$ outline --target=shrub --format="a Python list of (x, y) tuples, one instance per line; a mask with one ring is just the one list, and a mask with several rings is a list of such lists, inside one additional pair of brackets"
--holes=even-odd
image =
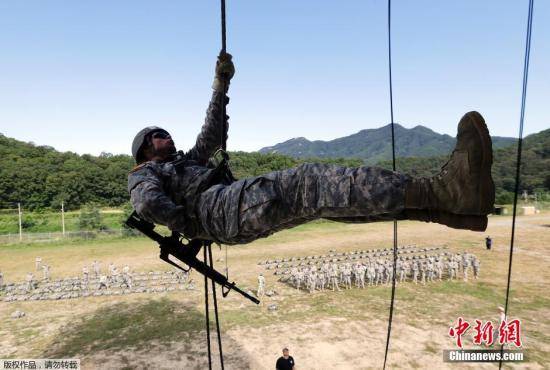
[(103, 224), (101, 215), (99, 207), (95, 204), (91, 203), (92, 204), (88, 204), (81, 209), (79, 219), (79, 228), (82, 230), (104, 230), (107, 228)]

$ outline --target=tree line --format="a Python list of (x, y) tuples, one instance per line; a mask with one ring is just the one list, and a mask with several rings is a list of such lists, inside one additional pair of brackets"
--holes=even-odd
[[(126, 155), (114, 155), (106, 152), (98, 156), (80, 155), (70, 152), (59, 152), (49, 146), (37, 146), (32, 143), (25, 143), (0, 134), (0, 209), (13, 208), (17, 207), (17, 203), (30, 210), (50, 209), (60, 209), (62, 201), (66, 209), (78, 209), (87, 204), (93, 203), (103, 206), (121, 206), (128, 202), (127, 175), (134, 165), (133, 157)], [(524, 141), (523, 151), (521, 191), (546, 193), (550, 192), (550, 129), (528, 137)], [(237, 179), (293, 167), (306, 162), (332, 163), (344, 166), (358, 166), (363, 164), (362, 159), (346, 158), (322, 159), (316, 158), (298, 159), (283, 155), (239, 152), (231, 152), (230, 165)], [(509, 203), (510, 195), (514, 190), (515, 176), (516, 145), (494, 151), (493, 174), (500, 202)], [(449, 156), (440, 156), (429, 158), (397, 158), (397, 170), (416, 176), (430, 176), (437, 172)], [(391, 161), (384, 161), (377, 165), (391, 169)]]

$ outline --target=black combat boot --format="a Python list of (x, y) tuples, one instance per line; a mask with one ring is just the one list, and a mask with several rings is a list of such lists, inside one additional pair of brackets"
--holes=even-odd
[(413, 218), (425, 221), (439, 222), (451, 227), (481, 231), (485, 230), (487, 222), (486, 215), (493, 211), (495, 195), (494, 184), (491, 176), (492, 156), (492, 145), (488, 130), (483, 118), (477, 111), (466, 113), (459, 122), (456, 146), (449, 160), (443, 167), (439, 174), (431, 178), (416, 178), (407, 184), (405, 206), (406, 210), (423, 210), (427, 212), (409, 212)]

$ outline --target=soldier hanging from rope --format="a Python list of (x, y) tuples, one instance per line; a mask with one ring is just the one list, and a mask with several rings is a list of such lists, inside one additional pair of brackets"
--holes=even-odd
[(164, 225), (183, 234), (188, 239), (198, 238), (228, 244), (246, 243), (318, 218), (324, 218), (344, 222), (368, 222), (398, 219), (405, 219), (439, 223), (453, 228), (480, 231), (486, 230), (488, 213), (492, 212), (494, 201), (494, 185), (491, 177), (492, 155), (491, 139), (483, 118), (477, 111), (465, 114), (459, 122), (456, 148), (439, 174), (431, 178), (414, 178), (407, 175), (375, 167), (346, 168), (334, 165), (308, 163), (294, 168), (236, 181), (208, 163), (220, 146), (225, 147), (228, 129), (227, 116), (222, 120), (222, 111), (230, 100), (226, 95), (234, 70), (231, 54), (222, 53), (218, 58), (213, 86), (213, 93), (202, 129), (193, 148), (186, 153), (178, 152), (169, 133), (160, 127), (147, 127), (137, 134), (132, 144), (132, 152), (137, 164), (128, 176), (128, 187), (133, 205), (138, 214), (148, 221)]

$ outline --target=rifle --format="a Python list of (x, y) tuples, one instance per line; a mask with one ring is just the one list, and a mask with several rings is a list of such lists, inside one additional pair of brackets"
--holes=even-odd
[[(237, 287), (235, 282), (229, 282), (227, 277), (217, 271), (212, 267), (197, 259), (197, 255), (202, 247), (207, 247), (213, 242), (200, 239), (191, 239), (186, 244), (182, 242), (183, 237), (180, 233), (173, 231), (171, 236), (162, 236), (154, 230), (155, 226), (154, 224), (140, 218), (138, 214), (134, 211), (126, 221), (126, 225), (141, 232), (145, 235), (159, 244), (160, 250), (160, 259), (187, 273), (192, 268), (198, 272), (222, 286), (222, 294), (225, 298), (232, 289), (258, 305), (260, 301)], [(189, 266), (188, 270), (169, 259), (170, 255)]]

